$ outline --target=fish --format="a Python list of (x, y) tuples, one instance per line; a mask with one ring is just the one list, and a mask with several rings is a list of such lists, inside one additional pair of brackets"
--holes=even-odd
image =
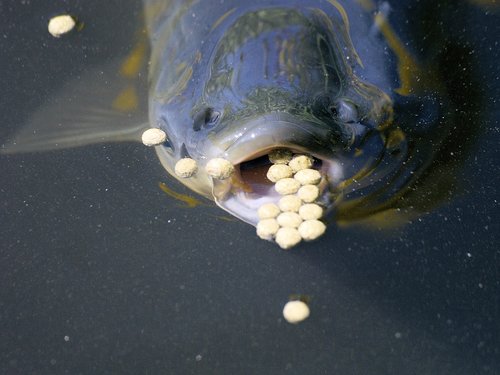
[[(144, 0), (144, 28), (137, 33), (137, 42), (123, 61), (114, 62), (65, 85), (54, 99), (35, 113), (27, 126), (2, 147), (1, 153), (33, 152), (81, 146), (100, 142), (139, 141), (147, 128), (159, 128), (167, 135), (166, 141), (154, 147), (160, 162), (168, 173), (194, 192), (210, 199), (233, 216), (256, 227), (259, 221), (257, 210), (262, 204), (276, 201), (279, 197), (270, 181), (265, 178), (265, 170), (271, 165), (266, 155), (275, 150), (286, 149), (296, 154), (307, 154), (314, 158), (316, 167), (324, 177), (319, 202), (327, 211), (329, 220), (341, 225), (368, 223), (381, 227), (400, 225), (429, 210), (444, 200), (442, 190), (432, 192), (451, 178), (451, 173), (432, 174), (441, 146), (451, 140), (449, 129), (456, 124), (456, 118), (447, 115), (457, 106), (435, 68), (418, 59), (416, 51), (403, 42), (390, 23), (391, 10), (388, 2), (374, 4), (371, 0), (325, 1), (271, 0), (210, 2), (190, 0), (174, 1)], [(230, 179), (218, 180), (209, 175), (204, 167), (213, 158), (222, 158), (234, 165), (235, 173)], [(198, 172), (190, 178), (179, 178), (175, 172), (175, 165), (181, 158), (192, 158), (199, 167)]]

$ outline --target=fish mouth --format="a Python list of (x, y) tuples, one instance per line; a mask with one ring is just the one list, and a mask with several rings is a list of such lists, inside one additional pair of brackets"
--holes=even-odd
[(331, 204), (330, 187), (339, 182), (343, 176), (341, 164), (336, 160), (335, 154), (351, 145), (353, 136), (352, 129), (344, 129), (301, 120), (291, 115), (280, 113), (260, 117), (245, 124), (244, 131), (226, 150), (222, 156), (234, 165), (235, 171), (231, 178), (226, 180), (213, 180), (213, 196), (215, 201), (220, 207), (249, 224), (255, 225), (259, 222), (258, 208), (264, 204), (272, 202), (277, 203), (282, 196), (275, 189), (275, 183), (267, 179), (267, 173), (272, 164), (268, 155), (275, 150), (288, 150), (293, 154), (310, 155), (314, 161), (311, 168), (318, 170), (323, 177), (318, 185), (320, 194), (316, 202), (322, 204), (327, 211)]

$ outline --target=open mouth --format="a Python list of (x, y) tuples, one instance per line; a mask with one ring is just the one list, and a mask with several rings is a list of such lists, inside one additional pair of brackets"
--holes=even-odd
[[(319, 194), (315, 201), (326, 208), (330, 202), (329, 186), (332, 179), (336, 180), (340, 178), (341, 173), (339, 165), (333, 161), (324, 159), (306, 152), (302, 149), (291, 147), (270, 147), (247, 157), (234, 164), (235, 172), (229, 180), (214, 180), (214, 188), (213, 192), (215, 200), (219, 206), (245, 221), (255, 226), (259, 221), (258, 209), (269, 202), (277, 204), (284, 195), (289, 195), (277, 191), (277, 181), (271, 181), (268, 176), (270, 169), (274, 164), (270, 159), (270, 154), (278, 150), (285, 151), (291, 155), (306, 155), (311, 161), (311, 165), (306, 169), (318, 171), (321, 176), (320, 180), (314, 183), (318, 188)], [(294, 178), (292, 174), (289, 178)], [(298, 194), (295, 192), (290, 195)]]
[[(239, 179), (247, 189), (249, 195), (273, 197), (279, 199), (280, 195), (275, 189), (275, 183), (267, 178), (267, 174), (270, 168), (274, 164), (270, 161), (268, 153), (243, 162), (237, 165), (236, 172), (238, 173)], [(321, 159), (313, 158), (313, 164), (311, 168), (318, 170), (321, 170), (322, 163)], [(301, 152), (290, 150), (294, 154), (302, 154)]]
[[(240, 124), (237, 131), (226, 134), (221, 138), (230, 139), (224, 151), (210, 157), (206, 167), (208, 175), (212, 177), (212, 195), (217, 204), (232, 215), (256, 227), (257, 234), (260, 238), (276, 242), (281, 248), (290, 248), (303, 240), (308, 241), (316, 239), (324, 233), (326, 226), (321, 220), (333, 206), (331, 190), (343, 177), (343, 167), (337, 156), (352, 143), (353, 133), (350, 127), (335, 126), (296, 118), (292, 115), (280, 112), (265, 115)], [(214, 163), (226, 166), (231, 172), (227, 177)]]

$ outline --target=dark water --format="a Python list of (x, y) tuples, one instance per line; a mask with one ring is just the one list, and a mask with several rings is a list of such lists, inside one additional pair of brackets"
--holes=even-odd
[[(100, 373), (235, 374), (500, 374), (499, 243), (498, 239), (499, 127), (498, 11), (461, 2), (455, 15), (442, 19), (423, 5), (431, 1), (394, 6), (399, 33), (410, 41), (417, 26), (432, 40), (436, 33), (448, 33), (475, 57), (473, 65), (464, 64), (464, 71), (471, 72), (480, 84), (470, 89), (470, 100), (482, 103), (480, 130), (454, 177), (459, 188), (452, 199), (403, 228), (388, 231), (333, 227), (320, 241), (285, 252), (257, 238), (252, 227), (240, 222), (219, 220), (222, 212), (211, 205), (188, 209), (159, 190), (157, 182), (166, 182), (177, 191), (187, 192), (166, 176), (153, 151), (136, 144), (99, 145), (47, 153), (0, 156), (2, 179), (0, 186), (0, 338), (0, 374), (91, 374)], [(67, 80), (128, 51), (142, 6), (129, 1), (119, 2), (80, 1), (0, 1), (1, 141), (6, 139)], [(45, 32), (47, 18), (61, 11), (70, 11), (85, 21), (85, 30), (58, 41)], [(310, 296), (311, 318), (296, 327), (282, 320), (281, 309), (292, 293)], [(450, 66), (461, 62), (450, 58)], [(411, 14), (411, 22), (403, 21)]]

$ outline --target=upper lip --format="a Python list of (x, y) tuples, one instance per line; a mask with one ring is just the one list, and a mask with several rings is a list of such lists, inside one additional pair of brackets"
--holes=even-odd
[(236, 165), (242, 162), (258, 156), (268, 150), (280, 147), (285, 147), (315, 155), (320, 158), (325, 158), (333, 153), (336, 149), (346, 147), (349, 142), (349, 135), (337, 125), (328, 125), (296, 118), (292, 115), (282, 112), (267, 114), (251, 120), (245, 124), (246, 130), (226, 148), (222, 156)]

